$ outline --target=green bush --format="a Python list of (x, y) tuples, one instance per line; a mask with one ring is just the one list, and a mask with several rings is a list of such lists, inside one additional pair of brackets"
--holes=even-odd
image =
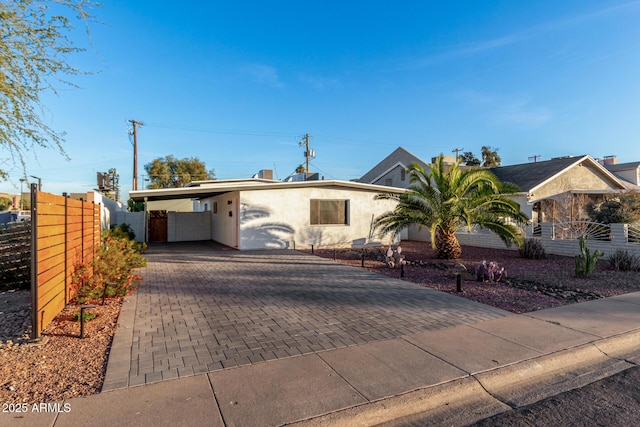
[(520, 249), (520, 254), (523, 258), (532, 259), (546, 259), (546, 253), (544, 247), (539, 239), (531, 238), (525, 238)]
[(136, 242), (124, 237), (115, 237), (108, 234), (102, 240), (102, 244), (91, 263), (77, 265), (73, 277), (73, 284), (76, 288), (76, 302), (80, 304), (90, 301), (103, 300), (108, 297), (124, 296), (136, 288), (142, 277), (132, 273), (134, 269), (146, 266), (146, 260), (141, 254)]
[(633, 271), (637, 272), (640, 271), (640, 258), (632, 254), (625, 250), (617, 249), (614, 253), (610, 255), (607, 259), (610, 265), (613, 270), (624, 271)]

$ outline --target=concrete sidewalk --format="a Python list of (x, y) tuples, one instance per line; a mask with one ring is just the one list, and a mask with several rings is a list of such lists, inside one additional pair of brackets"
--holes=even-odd
[[(599, 379), (640, 363), (640, 292), (520, 315), (495, 312), (481, 305), (454, 301), (460, 311), (478, 309), (485, 318), (466, 318), (455, 325), (439, 324), (435, 328), (429, 317), (423, 318), (409, 311), (422, 326), (422, 330), (404, 331), (404, 323), (387, 325), (388, 335), (346, 345), (252, 362), (171, 379), (146, 382), (142, 385), (128, 385), (92, 396), (65, 401), (59, 412), (0, 414), (0, 425), (58, 426), (97, 425), (176, 426), (380, 425), (465, 425), (487, 417)], [(116, 337), (121, 343), (132, 342), (136, 333), (137, 314), (148, 313), (146, 304), (136, 308), (130, 300), (122, 312)], [(395, 319), (394, 309), (409, 310), (400, 300), (408, 291), (414, 301), (423, 297), (421, 293), (411, 294), (411, 285), (396, 280), (395, 292), (400, 299), (391, 304), (368, 306), (371, 315), (388, 311)], [(140, 375), (122, 374), (124, 365), (111, 365), (106, 376), (118, 375), (111, 385)], [(330, 305), (328, 320), (341, 321), (345, 307)], [(296, 259), (317, 273), (327, 267), (308, 258)], [(375, 279), (343, 266), (349, 270), (351, 281)], [(301, 306), (284, 307), (306, 318), (317, 312), (303, 312)], [(435, 304), (450, 304), (438, 294)], [(286, 348), (295, 348), (301, 344), (293, 339)], [(430, 292), (424, 301), (416, 304), (429, 304)], [(140, 304), (144, 294), (140, 292), (136, 304)], [(158, 360), (168, 352), (166, 344)], [(239, 304), (238, 294), (233, 292), (234, 301)], [(350, 321), (359, 322), (358, 317), (349, 317)], [(328, 334), (341, 332), (334, 327)], [(233, 333), (228, 344), (242, 341), (233, 340)], [(130, 347), (130, 354), (140, 347)]]

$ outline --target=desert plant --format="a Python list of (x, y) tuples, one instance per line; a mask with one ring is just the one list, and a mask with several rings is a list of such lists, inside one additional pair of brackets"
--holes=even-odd
[(107, 234), (112, 237), (120, 238), (124, 237), (130, 240), (135, 240), (135, 233), (132, 229), (130, 225), (126, 223), (122, 223), (122, 224), (111, 227)]
[(546, 259), (546, 253), (544, 247), (539, 239), (529, 238), (525, 238), (520, 248), (520, 254), (523, 258), (532, 259)]
[(113, 237), (108, 235), (103, 238), (102, 244), (91, 262), (78, 264), (74, 273), (72, 282), (76, 289), (76, 302), (81, 303), (102, 300), (106, 297), (124, 296), (135, 288), (142, 277), (133, 274), (133, 269), (146, 266), (146, 260), (140, 253), (135, 242), (123, 237)]
[(399, 202), (394, 210), (384, 213), (375, 219), (375, 227), (383, 234), (398, 233), (406, 227), (413, 224), (430, 228), (432, 246), (438, 258), (453, 259), (461, 257), (461, 247), (454, 233), (465, 227), (470, 228), (475, 225), (488, 229), (498, 235), (507, 246), (522, 241), (521, 231), (516, 224), (523, 224), (528, 222), (526, 215), (520, 210), (520, 206), (505, 195), (514, 193), (519, 190), (513, 185), (501, 183), (494, 174), (485, 169), (462, 170), (459, 166), (459, 161), (449, 166), (445, 166), (442, 154), (428, 172), (419, 164), (413, 163), (408, 170), (412, 186), (405, 193), (399, 194), (387, 193), (378, 195), (376, 199), (385, 199)]
[(614, 253), (608, 256), (607, 260), (613, 270), (624, 271), (640, 271), (640, 258), (632, 254), (625, 250), (617, 249)]
[(575, 273), (577, 277), (589, 277), (593, 274), (598, 258), (604, 254), (597, 250), (592, 254), (589, 249), (586, 245), (586, 236), (582, 235), (579, 239), (579, 243), (580, 247), (581, 255), (575, 257)]

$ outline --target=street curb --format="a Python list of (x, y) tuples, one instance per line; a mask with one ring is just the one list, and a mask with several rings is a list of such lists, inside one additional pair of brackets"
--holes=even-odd
[(374, 425), (400, 425), (409, 422), (423, 420), (429, 425), (467, 425), (517, 407), (524, 406), (563, 392), (589, 384), (637, 365), (638, 343), (640, 339), (640, 329), (613, 336), (491, 370), (481, 372), (459, 379), (319, 416), (285, 425), (312, 427), (339, 425), (367, 426)]
[(469, 420), (468, 415), (472, 414), (476, 416), (476, 421), (507, 411), (511, 408), (489, 395), (472, 376), (465, 377), (441, 384), (345, 409), (309, 419), (286, 424), (287, 426), (308, 427), (319, 427), (339, 425), (360, 426), (369, 426), (395, 422), (399, 420), (407, 421), (409, 417), (418, 416), (428, 412), (429, 424), (440, 422), (451, 426), (459, 413), (466, 412), (465, 421)]
[[(608, 356), (597, 347), (596, 343), (592, 342), (569, 349), (562, 350), (512, 365), (480, 373), (474, 375), (487, 392), (501, 401), (514, 408), (524, 406), (533, 403), (550, 396), (572, 389), (577, 388), (627, 369), (635, 365), (624, 360)], [(620, 338), (626, 341), (624, 337)]]

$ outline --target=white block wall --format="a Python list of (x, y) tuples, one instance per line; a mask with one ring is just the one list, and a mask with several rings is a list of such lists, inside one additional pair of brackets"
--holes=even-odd
[(211, 227), (211, 211), (204, 211), (202, 212), (168, 212), (167, 227), (167, 242), (193, 241), (212, 240)]
[[(618, 249), (625, 250), (634, 255), (640, 256), (640, 244), (628, 243), (625, 234), (623, 224), (611, 224), (611, 231), (612, 239), (609, 241), (602, 241), (591, 239), (587, 239), (586, 246), (592, 253), (597, 249), (606, 256), (613, 253)], [(542, 244), (547, 254), (572, 257), (580, 254), (579, 241), (575, 239), (570, 240), (552, 239), (552, 224), (548, 223), (541, 224), (542, 232), (542, 236), (537, 238)], [(514, 246), (507, 248), (505, 244), (494, 234), (490, 232), (481, 232), (475, 233), (457, 232), (456, 236), (461, 245), (501, 249), (510, 249), (517, 250), (518, 248)], [(424, 227), (419, 232), (417, 226), (409, 227), (408, 239), (411, 240), (430, 242), (430, 235), (428, 230)]]

